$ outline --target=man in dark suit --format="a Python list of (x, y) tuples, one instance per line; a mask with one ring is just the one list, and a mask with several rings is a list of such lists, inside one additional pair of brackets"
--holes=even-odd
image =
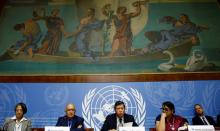
[(103, 125), (101, 131), (114, 131), (118, 130), (119, 127), (122, 126), (126, 123), (132, 123), (132, 126), (138, 126), (136, 122), (135, 121), (133, 116), (125, 113), (125, 106), (124, 102), (121, 101), (117, 101), (114, 106), (115, 113), (113, 114), (108, 115), (105, 120)]
[(56, 126), (66, 126), (70, 127), (70, 131), (84, 131), (84, 123), (83, 125), (84, 119), (76, 115), (75, 114), (76, 110), (74, 104), (67, 104), (65, 112), (66, 112), (66, 115), (62, 117), (59, 117), (57, 122)]
[(199, 104), (195, 104), (194, 107), (195, 115), (192, 119), (192, 124), (195, 125), (212, 125), (216, 126), (216, 122), (214, 121), (213, 117), (206, 115), (204, 113), (202, 106)]
[(217, 127), (220, 127), (220, 114), (218, 115), (217, 116)]

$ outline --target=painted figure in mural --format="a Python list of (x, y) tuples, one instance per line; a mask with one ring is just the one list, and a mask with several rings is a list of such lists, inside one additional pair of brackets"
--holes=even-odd
[(156, 117), (156, 130), (159, 131), (177, 131), (179, 127), (183, 128), (187, 128), (188, 120), (178, 115), (175, 115), (175, 107), (173, 103), (169, 101), (165, 101), (167, 102), (163, 102), (162, 106), (162, 110), (161, 114)]
[[(76, 37), (75, 41), (71, 46), (73, 47), (69, 48), (73, 51), (80, 53), (80, 56), (89, 56), (93, 55), (93, 53), (89, 46), (92, 40), (96, 39), (95, 38), (91, 38), (92, 33), (96, 33), (92, 31), (96, 30), (96, 31), (101, 29), (104, 23), (104, 21), (98, 20), (95, 17), (95, 9), (91, 8), (90, 7), (87, 11), (87, 16), (83, 18), (80, 20), (80, 24), (77, 28), (70, 36), (74, 36)], [(97, 43), (103, 40), (100, 38), (99, 37), (96, 41)], [(102, 35), (101, 36), (102, 38)]]
[(102, 9), (103, 14), (108, 17), (109, 20), (113, 22), (114, 27), (115, 25), (116, 30), (115, 34), (113, 38), (111, 54), (110, 52), (109, 56), (111, 57), (117, 55), (129, 55), (131, 52), (132, 43), (133, 35), (131, 29), (131, 18), (138, 16), (141, 12), (141, 4), (143, 4), (143, 2), (139, 1), (132, 5), (136, 7), (136, 11), (131, 13), (127, 13), (127, 8), (124, 6), (119, 6), (117, 9), (117, 13), (116, 15), (112, 14), (112, 10), (110, 9), (111, 4), (106, 4)]
[(108, 115), (105, 120), (103, 125), (101, 131), (117, 131), (119, 127), (124, 125), (126, 123), (131, 123), (131, 126), (138, 126), (136, 122), (135, 121), (133, 116), (125, 113), (125, 106), (124, 102), (120, 101), (117, 101), (114, 106), (114, 109), (115, 113), (113, 114)]
[(209, 28), (205, 26), (197, 26), (196, 24), (192, 23), (189, 17), (185, 14), (181, 14), (179, 18), (180, 19), (174, 19), (176, 18), (170, 16), (166, 16), (161, 19), (160, 20), (161, 23), (169, 23), (173, 25), (173, 29), (168, 30), (154, 31), (149, 31), (145, 33), (145, 36), (152, 42), (145, 48), (144, 48), (142, 53), (153, 52), (166, 50), (167, 49), (174, 44), (181, 43), (180, 41), (185, 38), (189, 38), (191, 39), (193, 44), (196, 44), (198, 40), (197, 33), (198, 33)]
[(13, 50), (15, 50), (14, 53), (16, 55), (20, 54), (19, 53), (19, 52), (24, 51), (26, 54), (27, 52), (29, 56), (32, 57), (34, 52), (37, 50), (37, 44), (40, 40), (42, 35), (39, 24), (36, 22), (35, 18), (31, 18), (33, 19), (29, 19), (22, 23), (18, 24), (15, 25), (14, 28), (15, 31), (20, 31), (22, 33), (23, 37), (23, 38), (15, 43), (11, 48)]
[(216, 122), (214, 121), (213, 117), (206, 115), (205, 114), (203, 109), (201, 105), (199, 104), (195, 104), (194, 107), (195, 115), (192, 119), (192, 124), (195, 125), (212, 125), (216, 126)]
[(208, 63), (207, 57), (203, 51), (198, 49), (194, 49), (192, 52), (191, 56), (187, 59), (186, 65), (184, 69), (187, 71), (195, 71), (210, 70), (215, 69), (215, 65), (210, 63)]
[(25, 104), (23, 103), (18, 103), (17, 105), (16, 103), (15, 110), (15, 116), (12, 117), (7, 119), (6, 120), (3, 125), (3, 130), (6, 131), (31, 131), (31, 121), (27, 119), (24, 115), (27, 111), (27, 108)]
[(54, 55), (59, 52), (59, 48), (62, 38), (62, 33), (63, 33), (65, 37), (67, 34), (64, 29), (64, 24), (63, 19), (59, 17), (60, 10), (58, 9), (53, 9), (50, 16), (40, 16), (39, 15), (38, 20), (45, 20), (46, 25), (47, 29), (47, 33), (42, 42), (42, 46), (39, 50), (38, 53), (52, 55)]
[(80, 131), (84, 131), (84, 123), (83, 125), (84, 119), (76, 115), (75, 116), (76, 110), (75, 105), (71, 103), (69, 104), (67, 104), (66, 107), (65, 111), (66, 115), (62, 117), (59, 117), (57, 122), (56, 125), (57, 126), (66, 126), (70, 127), (70, 131), (76, 131), (74, 130)]

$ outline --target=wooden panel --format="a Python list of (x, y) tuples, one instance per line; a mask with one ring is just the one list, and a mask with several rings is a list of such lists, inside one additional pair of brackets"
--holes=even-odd
[(154, 81), (173, 81), (192, 80), (220, 80), (220, 73), (216, 72), (218, 73), (179, 73), (171, 74), (173, 73), (153, 74), (145, 74), (117, 75), (83, 75), (63, 76), (0, 76), (0, 82), (28, 82), (26, 83), (33, 82), (50, 82), (48, 83), (55, 82), (80, 82), (78, 83), (85, 82), (135, 82)]

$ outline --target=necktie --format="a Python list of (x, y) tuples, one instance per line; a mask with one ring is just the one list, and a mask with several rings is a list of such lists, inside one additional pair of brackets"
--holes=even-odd
[(208, 125), (208, 123), (206, 121), (204, 115), (202, 118), (204, 125)]
[(68, 120), (68, 127), (71, 127), (72, 123), (72, 121), (70, 120)]
[(123, 126), (122, 122), (122, 118), (119, 118), (120, 125)]

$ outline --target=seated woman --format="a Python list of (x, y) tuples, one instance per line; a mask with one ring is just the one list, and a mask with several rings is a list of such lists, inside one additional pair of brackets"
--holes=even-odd
[(188, 123), (188, 121), (184, 118), (180, 116), (174, 114), (175, 112), (175, 108), (173, 103), (169, 101), (167, 101), (162, 104), (162, 109), (161, 107), (162, 111), (160, 116), (159, 114), (156, 119), (156, 130), (159, 131), (177, 131), (179, 127), (186, 126)]
[(25, 104), (23, 103), (18, 103), (17, 105), (16, 103), (15, 110), (15, 116), (12, 117), (8, 119), (7, 118), (3, 125), (3, 130), (6, 131), (31, 131), (31, 121), (24, 117), (24, 115), (27, 111), (27, 108)]

